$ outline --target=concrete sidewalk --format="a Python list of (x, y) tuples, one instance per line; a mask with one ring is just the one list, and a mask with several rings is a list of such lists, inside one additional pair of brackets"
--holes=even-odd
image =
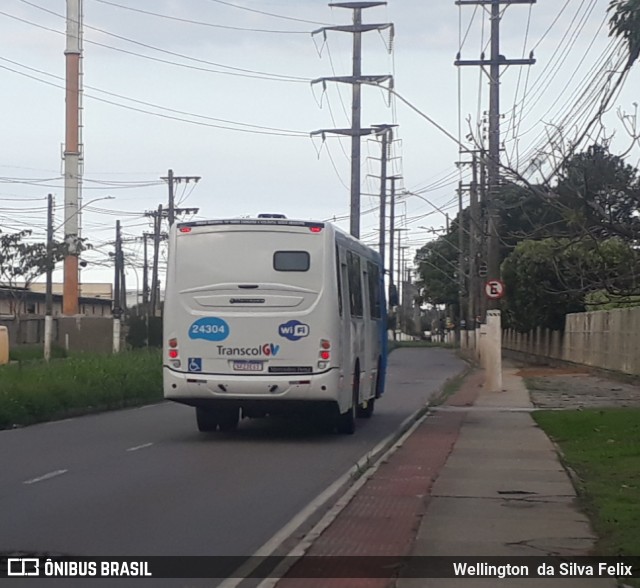
[[(314, 541), (307, 554), (313, 556), (394, 556), (399, 555), (458, 556), (553, 556), (587, 555), (596, 541), (588, 520), (577, 507), (575, 491), (568, 475), (559, 461), (552, 443), (532, 419), (529, 394), (515, 367), (506, 364), (503, 371), (503, 391), (494, 393), (483, 391), (483, 372), (477, 370), (467, 378), (457, 393), (427, 416), (388, 459), (376, 470), (329, 526)], [(518, 587), (549, 586), (567, 588), (615, 588), (618, 582), (611, 579), (572, 578), (527, 579), (463, 578), (450, 579), (422, 578), (393, 578), (391, 569), (387, 578), (332, 578), (314, 579), (289, 577), (278, 581), (278, 587), (443, 588), (481, 588), (501, 585)]]
[[(413, 555), (488, 556), (548, 556), (588, 555), (596, 540), (587, 518), (577, 507), (575, 490), (567, 473), (559, 461), (554, 446), (542, 430), (537, 427), (530, 414), (532, 407), (527, 389), (513, 366), (503, 369), (503, 391), (495, 393), (480, 391), (474, 405), (464, 409), (466, 413), (458, 440), (434, 484), (412, 551)], [(566, 588), (590, 586), (606, 588), (617, 586), (616, 580), (579, 578), (549, 579), (510, 579), (506, 580), (509, 586), (557, 586)], [(402, 579), (397, 582), (397, 588), (448, 588), (464, 584), (465, 588), (495, 587), (496, 579), (466, 579)], [(442, 412), (460, 409), (444, 406), (435, 410)]]

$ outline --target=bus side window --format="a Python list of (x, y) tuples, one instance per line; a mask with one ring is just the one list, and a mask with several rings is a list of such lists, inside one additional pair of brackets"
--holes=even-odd
[(362, 286), (360, 257), (349, 250), (347, 253), (349, 287), (350, 309), (352, 317), (363, 317), (363, 312)]
[(342, 270), (342, 266), (340, 260), (340, 253), (338, 245), (336, 243), (336, 264), (337, 280), (338, 300), (339, 316), (343, 316), (343, 297), (342, 278), (341, 274)]
[(380, 276), (379, 267), (375, 264), (371, 262), (367, 262), (368, 273), (367, 271), (368, 282), (370, 315), (372, 319), (381, 319), (381, 305)]

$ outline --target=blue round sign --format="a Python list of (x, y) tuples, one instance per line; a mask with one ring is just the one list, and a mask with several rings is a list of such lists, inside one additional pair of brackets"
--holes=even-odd
[(189, 328), (189, 337), (192, 339), (201, 339), (211, 341), (223, 341), (228, 337), (230, 330), (228, 324), (223, 319), (216, 317), (204, 317), (195, 321)]

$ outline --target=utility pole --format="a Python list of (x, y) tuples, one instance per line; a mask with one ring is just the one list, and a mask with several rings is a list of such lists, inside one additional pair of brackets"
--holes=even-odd
[(372, 2), (347, 2), (329, 3), (330, 7), (346, 8), (353, 10), (353, 25), (349, 25), (325, 27), (312, 32), (312, 35), (329, 31), (347, 32), (353, 34), (352, 76), (325, 77), (313, 80), (312, 84), (329, 81), (348, 83), (352, 85), (352, 112), (350, 129), (329, 129), (314, 131), (311, 135), (332, 133), (351, 136), (350, 234), (357, 238), (360, 238), (360, 201), (361, 179), (360, 169), (361, 149), (361, 136), (378, 132), (375, 128), (361, 128), (361, 86), (363, 82), (377, 84), (393, 79), (390, 75), (362, 76), (362, 33), (375, 30), (393, 29), (393, 25), (389, 23), (383, 24), (362, 24), (362, 10), (373, 7), (386, 5), (386, 2), (370, 1)]
[[(500, 185), (500, 153), (501, 149), (500, 130), (500, 77), (501, 67), (512, 65), (534, 65), (533, 53), (526, 59), (508, 59), (500, 54), (500, 37), (501, 5), (526, 4), (534, 4), (537, 0), (457, 0), (455, 5), (462, 6), (476, 5), (490, 6), (491, 32), (491, 53), (489, 61), (482, 54), (480, 60), (461, 60), (459, 55), (455, 62), (456, 66), (479, 66), (484, 69), (489, 66), (490, 99), (489, 110), (489, 144), (487, 169), (488, 175), (488, 197), (486, 202), (488, 226), (487, 253), (487, 278), (491, 280), (500, 279), (499, 242), (499, 213), (497, 205), (498, 192)], [(484, 346), (485, 366), (487, 370), (486, 386), (489, 391), (499, 391), (502, 387), (501, 338), (501, 320), (497, 300), (488, 300), (487, 305), (487, 317), (486, 338), (487, 342)]]
[[(484, 54), (480, 60), (463, 60), (458, 57), (455, 62), (455, 66), (480, 66), (484, 69), (489, 66), (490, 101), (489, 108), (489, 144), (487, 168), (488, 174), (488, 195), (487, 202), (488, 234), (487, 259), (489, 279), (500, 279), (499, 256), (499, 214), (496, 201), (500, 184), (500, 153), (501, 149), (500, 130), (500, 68), (512, 65), (531, 65), (536, 63), (531, 54), (528, 59), (507, 59), (500, 54), (500, 24), (501, 18), (500, 9), (501, 5), (528, 4), (534, 4), (538, 0), (458, 0), (454, 3), (459, 6), (480, 5), (485, 6), (490, 5), (491, 15), (491, 52), (490, 59), (485, 59)], [(489, 301), (489, 309), (495, 309), (498, 305), (498, 301)]]
[(382, 136), (381, 153), (381, 167), (380, 190), (379, 235), (379, 252), (384, 267), (385, 250), (386, 212), (386, 194), (387, 172), (388, 148), (388, 141), (391, 131), (390, 128), (387, 132), (383, 132)]
[(389, 247), (389, 300), (389, 308), (393, 307), (392, 300), (393, 297), (398, 298), (398, 291), (397, 286), (394, 285), (394, 262), (395, 230), (395, 211), (396, 189), (396, 181), (402, 178), (399, 176), (392, 176), (387, 178), (391, 183), (390, 210), (390, 227), (389, 236), (390, 240)]
[[(464, 295), (460, 297), (461, 310), (466, 307), (466, 323), (467, 329), (474, 329), (478, 308), (476, 299), (478, 295), (478, 257), (479, 253), (477, 233), (481, 232), (478, 205), (478, 161), (477, 154), (483, 151), (474, 150), (469, 152), (473, 155), (472, 161), (457, 161), (456, 165), (472, 165), (472, 180), (470, 184), (459, 184), (459, 215), (463, 215), (463, 202), (460, 195), (468, 188), (470, 196), (469, 209), (469, 228), (462, 227), (462, 232), (459, 236), (459, 268), (466, 281), (460, 281), (459, 286)], [(463, 234), (467, 234), (467, 247), (464, 242)], [(462, 217), (462, 224), (465, 219)]]
[(49, 362), (51, 354), (52, 330), (52, 313), (53, 309), (52, 296), (53, 253), (53, 198), (52, 194), (48, 194), (47, 217), (47, 239), (46, 248), (47, 254), (46, 277), (45, 313), (44, 332), (44, 359)]
[(144, 254), (143, 277), (143, 306), (145, 310), (145, 314), (149, 315), (148, 314), (149, 293), (148, 272), (148, 261), (147, 238), (153, 234), (144, 232), (143, 235), (143, 248)]
[[(150, 312), (152, 316), (156, 316), (159, 305), (160, 298), (159, 293), (159, 250), (161, 240), (166, 239), (167, 234), (162, 232), (162, 219), (173, 217), (174, 221), (177, 216), (185, 214), (197, 214), (200, 208), (178, 208), (174, 206), (173, 211), (169, 208), (164, 209), (162, 205), (159, 205), (157, 210), (145, 212), (145, 216), (153, 218), (153, 227), (154, 229), (152, 234), (145, 233), (145, 248), (146, 246), (146, 236), (153, 236), (153, 258), (151, 284), (149, 299)], [(174, 183), (193, 180), (197, 181), (201, 179), (194, 176), (186, 177), (179, 177), (173, 176)]]
[(373, 125), (380, 130), (381, 140), (381, 161), (380, 192), (379, 252), (383, 262), (383, 266), (386, 266), (385, 262), (386, 234), (386, 224), (387, 176), (387, 167), (389, 159), (389, 148), (393, 140), (393, 128), (398, 125)]
[[(406, 331), (406, 319), (408, 307), (407, 300), (407, 285), (405, 271), (405, 251), (410, 247), (405, 245), (406, 246), (398, 246), (398, 274), (399, 296), (399, 306), (400, 310), (398, 319), (403, 319), (397, 321), (397, 325), (401, 333)], [(399, 232), (407, 229), (397, 229)], [(398, 241), (400, 244), (400, 234)]]
[(154, 235), (153, 258), (150, 304), (151, 310), (151, 315), (155, 317), (158, 304), (158, 274), (159, 252), (162, 213), (163, 213), (162, 205), (159, 205), (157, 212), (154, 216)]
[(470, 186), (470, 217), (469, 240), (468, 257), (469, 261), (468, 266), (469, 283), (468, 290), (468, 300), (467, 321), (474, 329), (478, 312), (478, 267), (477, 260), (479, 251), (477, 238), (479, 225), (478, 202), (478, 160), (474, 153), (472, 164), (472, 180)]
[(114, 260), (114, 276), (113, 315), (113, 352), (117, 354), (120, 350), (121, 324), (122, 309), (121, 304), (121, 274), (120, 265), (122, 261), (122, 249), (120, 223), (118, 219), (116, 222), (115, 249)]
[(66, 73), (65, 137), (64, 154), (64, 227), (66, 250), (64, 259), (63, 314), (68, 316), (79, 314), (79, 225), (81, 170), (80, 161), (82, 157), (81, 150), (81, 77), (82, 35), (82, 0), (66, 0), (66, 46), (65, 51)]
[(200, 176), (175, 176), (173, 170), (169, 168), (167, 176), (162, 177), (160, 178), (168, 183), (168, 218), (169, 226), (173, 225), (177, 211), (175, 207), (174, 185), (184, 182), (188, 184), (191, 180), (197, 183), (201, 178)]
[(466, 286), (465, 271), (464, 233), (463, 196), (463, 187), (462, 182), (459, 182), (458, 193), (458, 202), (459, 206), (458, 217), (458, 288), (459, 292), (458, 301), (459, 306), (458, 317), (458, 322), (456, 330), (456, 336), (458, 344), (461, 342), (461, 333), (463, 326), (463, 320), (465, 323), (464, 327), (466, 328), (465, 311), (465, 292)]
[(121, 272), (120, 268), (121, 254), (121, 229), (120, 222), (118, 219), (116, 222), (115, 244), (114, 265), (114, 283), (113, 306), (113, 316), (116, 318), (120, 318), (122, 310), (121, 305)]
[(122, 239), (121, 241), (120, 248), (121, 252), (120, 269), (120, 307), (122, 314), (125, 314), (127, 309), (126, 292), (125, 262), (124, 254), (122, 250)]

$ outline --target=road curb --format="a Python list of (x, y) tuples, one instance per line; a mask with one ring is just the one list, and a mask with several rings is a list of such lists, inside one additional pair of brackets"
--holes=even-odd
[[(325, 513), (294, 547), (287, 551), (286, 556), (274, 571), (275, 577), (265, 578), (256, 588), (273, 588), (292, 566), (310, 549), (314, 542), (337, 518), (364, 485), (391, 456), (399, 449), (415, 430), (429, 415), (431, 408), (445, 401), (447, 397), (443, 397), (445, 389), (452, 381), (460, 380), (461, 384), (476, 367), (468, 362), (466, 367), (446, 380), (434, 395), (434, 401), (430, 401), (404, 420), (395, 432), (382, 441), (363, 457), (331, 486), (332, 490), (295, 529), (290, 529), (289, 538), (303, 526), (306, 521), (323, 508), (327, 509)], [(275, 553), (286, 541), (286, 536), (279, 544), (268, 550), (263, 547), (256, 552), (255, 565), (251, 565), (251, 569), (243, 569), (237, 570), (238, 575), (245, 577), (258, 567), (265, 558)], [(244, 581), (238, 577), (235, 582), (223, 582), (219, 588), (235, 588)], [(311, 504), (319, 500), (315, 499)]]

